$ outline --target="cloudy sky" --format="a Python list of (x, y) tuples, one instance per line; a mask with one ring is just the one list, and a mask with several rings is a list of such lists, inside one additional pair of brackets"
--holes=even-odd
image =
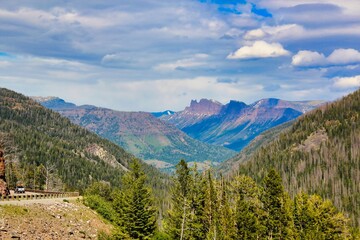
[(109, 0), (105, 1), (85, 0), (12, 0), (0, 2), (0, 85), (30, 96), (57, 96), (77, 104), (91, 104), (120, 110), (157, 111), (168, 109), (181, 110), (193, 99), (210, 98), (225, 103), (232, 99), (250, 103), (261, 98), (274, 97), (289, 100), (307, 100), (314, 99), (333, 100), (359, 88), (360, 82), (360, 0), (147, 0)]

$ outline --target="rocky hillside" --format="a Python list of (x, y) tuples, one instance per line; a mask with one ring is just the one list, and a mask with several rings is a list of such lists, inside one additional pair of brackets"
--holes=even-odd
[(98, 239), (98, 237), (111, 234), (113, 227), (111, 224), (107, 223), (96, 213), (78, 201), (77, 202), (73, 201), (67, 202), (54, 202), (43, 204), (29, 204), (21, 206), (7, 205), (0, 206), (0, 239), (4, 240), (17, 239), (25, 239), (29, 240), (36, 239)]
[(159, 168), (166, 169), (172, 168), (180, 159), (184, 159), (189, 162), (198, 161), (196, 162), (218, 163), (235, 155), (235, 152), (220, 146), (215, 146), (201, 142), (190, 137), (172, 125), (164, 122), (158, 119), (149, 113), (143, 112), (124, 112), (91, 106), (68, 107), (69, 104), (64, 104), (58, 99), (58, 103), (55, 107), (47, 101), (40, 103), (45, 106), (49, 106), (62, 115), (68, 118), (74, 123), (83, 127), (103, 137), (108, 139), (122, 147), (136, 156), (143, 159)]
[[(59, 114), (45, 108), (33, 100), (15, 92), (2, 88), (0, 88), (0, 147), (5, 150), (7, 163), (7, 181), (12, 189), (20, 179), (28, 188), (71, 189), (82, 190), (93, 181), (105, 180), (115, 186), (120, 185), (120, 178), (127, 169), (130, 161), (134, 156), (115, 144), (94, 134), (89, 131), (74, 124)], [(157, 176), (152, 179), (154, 186), (164, 176), (155, 169), (143, 163), (145, 170), (149, 176)]]
[(188, 108), (172, 115), (164, 115), (159, 118), (164, 121), (173, 124), (193, 138), (212, 144), (226, 147), (233, 150), (239, 151), (245, 147), (252, 140), (262, 132), (273, 127), (296, 118), (308, 111), (318, 106), (322, 102), (318, 101), (293, 102), (276, 99), (263, 99), (249, 105), (238, 101), (231, 101), (225, 105), (212, 100), (201, 99), (199, 102), (193, 100)]
[[(280, 136), (269, 144), (262, 147), (253, 154), (250, 160), (240, 165), (240, 173), (248, 174), (258, 180), (262, 179), (268, 169), (274, 167), (281, 173), (285, 186), (292, 195), (300, 191), (320, 194), (322, 197), (331, 199), (339, 209), (349, 213), (354, 223), (360, 224), (360, 89), (352, 94), (336, 102), (332, 103), (310, 112), (301, 117), (287, 130), (280, 134)], [(243, 161), (241, 154), (232, 160), (233, 164), (236, 160)]]

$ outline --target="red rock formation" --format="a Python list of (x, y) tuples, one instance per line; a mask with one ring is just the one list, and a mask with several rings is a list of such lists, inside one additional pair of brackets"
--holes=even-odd
[(0, 151), (0, 194), (1, 196), (5, 196), (9, 194), (9, 190), (7, 186), (5, 175), (5, 158), (3, 157), (4, 153), (1, 149)]
[(192, 100), (189, 107), (186, 107), (185, 110), (187, 112), (193, 112), (199, 114), (211, 115), (218, 114), (223, 106), (222, 104), (216, 101), (212, 100), (205, 99), (201, 99), (198, 103), (196, 100)]

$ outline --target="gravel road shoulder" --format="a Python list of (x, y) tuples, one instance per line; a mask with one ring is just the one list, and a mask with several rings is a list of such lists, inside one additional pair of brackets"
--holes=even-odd
[(44, 240), (49, 239), (97, 239), (99, 233), (102, 232), (108, 234), (112, 233), (113, 227), (105, 221), (95, 212), (84, 205), (80, 199), (74, 198), (64, 198), (67, 200), (59, 199), (43, 199), (16, 201), (11, 201), (5, 202), (5, 205), (0, 205), (0, 240), (21, 239), (27, 240), (38, 239)]

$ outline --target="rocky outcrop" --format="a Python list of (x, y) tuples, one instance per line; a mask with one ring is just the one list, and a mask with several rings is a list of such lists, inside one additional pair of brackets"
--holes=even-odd
[(7, 186), (5, 174), (6, 174), (5, 167), (5, 162), (4, 153), (1, 149), (0, 152), (0, 194), (1, 196), (5, 196), (9, 194), (9, 190)]
[(213, 100), (205, 99), (201, 99), (198, 103), (196, 100), (192, 100), (189, 107), (186, 107), (184, 111), (187, 112), (193, 112), (198, 114), (202, 114), (209, 115), (218, 114), (223, 106), (221, 103)]
[(0, 239), (3, 240), (19, 239), (23, 240), (40, 239), (51, 239), (55, 240), (72, 239), (100, 239), (100, 235), (110, 235), (113, 230), (112, 225), (103, 221), (99, 215), (95, 212), (81, 203), (81, 201), (75, 201), (71, 200), (62, 202), (52, 199), (45, 203), (30, 203), (20, 206), (11, 205), (3, 206), (0, 210)]

